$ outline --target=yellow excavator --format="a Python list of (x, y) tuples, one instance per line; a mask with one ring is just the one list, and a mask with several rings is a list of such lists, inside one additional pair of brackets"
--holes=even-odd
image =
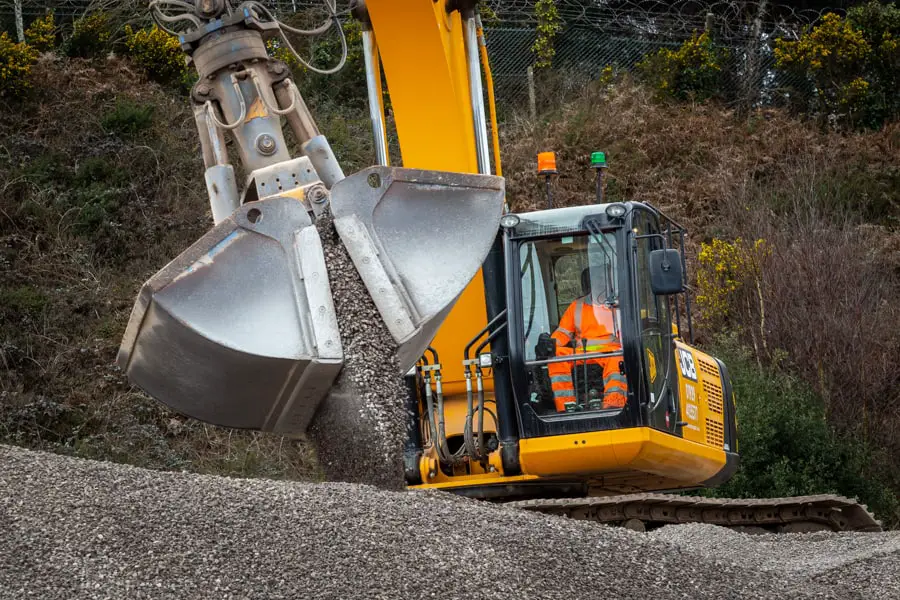
[[(176, 34), (200, 77), (190, 95), (202, 148), (214, 229), (143, 285), (117, 359), (131, 381), (178, 412), (218, 425), (289, 434), (304, 433), (347, 362), (329, 280), (329, 261), (315, 223), (328, 216), (396, 346), (397, 377), (406, 383), (404, 474), (408, 487), (438, 489), (540, 511), (643, 529), (669, 523), (700, 522), (773, 531), (878, 529), (879, 525), (862, 505), (834, 495), (757, 500), (720, 499), (661, 493), (714, 486), (731, 478), (739, 463), (735, 400), (725, 364), (691, 346), (690, 300), (685, 291), (684, 228), (653, 206), (642, 202), (603, 203), (598, 175), (598, 203), (522, 213), (509, 212), (505, 203), (490, 67), (474, 0), (368, 0), (355, 2), (351, 13), (360, 23), (378, 165), (347, 177), (314, 121), (286, 64), (269, 56), (267, 41), (293, 51), (288, 35), (321, 35), (333, 26), (347, 49), (335, 9), (321, 26), (305, 30), (283, 24), (259, 2), (157, 0), (150, 5), (157, 24)], [(390, 166), (382, 93), (382, 71), (396, 124), (403, 168)], [(283, 122), (301, 148), (300, 157), (289, 154)], [(241, 181), (231, 161), (240, 157)], [(614, 400), (608, 382), (617, 381)]]

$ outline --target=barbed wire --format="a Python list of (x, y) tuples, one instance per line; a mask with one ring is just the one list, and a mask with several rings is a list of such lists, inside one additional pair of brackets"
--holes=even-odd
[[(574, 89), (596, 79), (607, 65), (626, 71), (631, 70), (647, 55), (663, 48), (676, 48), (696, 33), (706, 31), (726, 53), (726, 68), (732, 87), (727, 93), (732, 101), (747, 104), (770, 104), (779, 101), (778, 88), (785, 84), (785, 74), (775, 72), (774, 39), (796, 39), (827, 12), (842, 12), (838, 10), (798, 9), (792, 6), (761, 0), (556, 0), (561, 28), (554, 41), (553, 70), (566, 76), (558, 78), (564, 85)], [(537, 37), (535, 10), (536, 0), (485, 0), (485, 5), (493, 15), (486, 23), (486, 37), (499, 102), (508, 106), (521, 105), (528, 94), (528, 72), (536, 60), (531, 49)], [(114, 10), (119, 14), (128, 14), (131, 23), (149, 22), (146, 0), (21, 0), (26, 22), (52, 9), (59, 23), (66, 23), (93, 10)], [(322, 0), (259, 0), (278, 15), (318, 21), (321, 16)], [(13, 0), (0, 0), (0, 19), (6, 28), (10, 27)], [(338, 13), (348, 19), (349, 0), (337, 2)]]
[[(696, 30), (704, 30), (711, 17), (723, 37), (741, 37), (747, 35), (755, 20), (759, 19), (759, 26), (763, 29), (773, 30), (785, 24), (808, 24), (816, 22), (824, 12), (842, 12), (836, 9), (799, 9), (790, 5), (750, 0), (557, 0), (557, 9), (562, 23), (569, 27), (601, 28), (605, 30), (618, 30), (625, 33), (673, 37), (686, 37)], [(536, 0), (487, 0), (486, 4), (506, 27), (520, 26), (533, 28), (537, 23), (535, 12)]]
[[(22, 7), (23, 17), (32, 18), (44, 15), (49, 11), (53, 12), (55, 16), (65, 19), (77, 18), (99, 8), (110, 8), (113, 4), (117, 10), (128, 9), (133, 10), (136, 14), (144, 12), (149, 20), (148, 0), (130, 0), (105, 2), (101, 0), (22, 0)], [(321, 0), (262, 0), (261, 4), (282, 14), (321, 8), (322, 4)], [(0, 5), (0, 16), (12, 15), (14, 0), (1, 0)], [(350, 2), (346, 1), (337, 3), (341, 6), (340, 12), (346, 13)]]
[[(824, 12), (842, 12), (838, 9), (799, 9), (790, 5), (751, 0), (556, 0), (561, 21), (567, 26), (596, 28), (648, 35), (678, 37), (688, 36), (695, 30), (703, 30), (712, 15), (722, 35), (746, 35), (749, 26), (754, 19), (760, 19), (762, 28), (772, 30), (783, 24), (808, 24), (817, 21)], [(504, 27), (534, 27), (537, 22), (535, 11), (536, 0), (487, 0), (483, 3), (498, 17)], [(96, 0), (22, 0), (23, 14), (32, 17), (42, 15), (50, 9), (58, 16), (80, 16), (98, 5), (113, 4)], [(280, 13), (298, 12), (321, 7), (321, 0), (261, 0), (262, 4)], [(13, 0), (1, 0), (0, 15), (12, 14)], [(147, 2), (142, 0), (127, 0), (116, 4), (130, 5), (135, 8), (146, 7)], [(349, 0), (338, 3), (342, 12), (347, 13)]]

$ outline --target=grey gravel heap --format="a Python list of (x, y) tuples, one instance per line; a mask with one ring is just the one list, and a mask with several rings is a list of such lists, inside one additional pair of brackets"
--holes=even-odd
[(329, 480), (370, 484), (397, 490), (404, 486), (402, 446), (405, 436), (405, 412), (401, 370), (395, 359), (396, 345), (334, 228), (331, 217), (323, 217), (316, 222), (321, 237), (345, 356), (345, 365), (330, 393), (323, 401), (314, 418), (308, 433), (316, 448), (320, 465)]
[[(93, 462), (0, 446), (0, 598), (81, 599), (333, 598), (550, 599), (676, 599), (898, 598), (896, 533), (834, 536), (836, 540), (854, 539), (854, 550), (848, 554), (840, 540), (820, 555), (813, 568), (783, 569), (763, 554), (776, 550), (800, 567), (813, 536), (786, 535), (770, 547), (718, 528), (698, 530), (684, 526), (649, 535), (464, 499), (437, 492), (392, 492), (354, 484), (308, 484), (154, 472), (121, 465)], [(860, 582), (860, 590), (848, 588), (846, 582)]]
[(706, 559), (730, 560), (758, 570), (772, 572), (786, 578), (801, 576), (835, 593), (841, 598), (859, 597), (873, 600), (900, 600), (900, 532), (896, 531), (879, 534), (845, 532), (841, 533), (821, 532), (802, 534), (782, 534), (754, 535), (705, 524), (688, 524), (662, 528), (649, 534), (656, 539), (684, 547)]

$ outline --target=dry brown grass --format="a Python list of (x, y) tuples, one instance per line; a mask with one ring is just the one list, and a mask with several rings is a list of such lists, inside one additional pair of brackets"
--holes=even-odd
[(880, 131), (858, 135), (830, 133), (775, 110), (758, 112), (745, 119), (713, 103), (664, 105), (652, 101), (650, 93), (626, 80), (609, 87), (588, 86), (577, 99), (556, 107), (534, 122), (513, 115), (504, 131), (503, 157), (509, 198), (515, 210), (526, 210), (543, 205), (543, 184), (534, 174), (535, 154), (539, 151), (556, 150), (561, 174), (555, 185), (556, 197), (568, 205), (593, 202), (594, 173), (588, 166), (591, 151), (606, 150), (610, 164), (607, 189), (608, 198), (648, 201), (703, 229), (715, 225), (726, 203), (755, 181), (790, 182), (812, 166), (820, 178), (845, 187), (835, 194), (851, 208), (869, 217), (883, 216), (896, 226), (900, 206), (896, 195), (900, 160), (900, 124), (896, 123)]

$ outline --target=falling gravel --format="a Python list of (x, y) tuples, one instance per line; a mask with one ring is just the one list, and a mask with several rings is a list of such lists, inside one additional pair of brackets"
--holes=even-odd
[(459, 498), (440, 492), (393, 492), (362, 485), (335, 483), (318, 484), (234, 479), (178, 473), (163, 473), (0, 446), (0, 599), (206, 598), (436, 598), (645, 599), (829, 599), (900, 598), (897, 582), (897, 534), (789, 535), (768, 541), (715, 528), (677, 527), (649, 535)]
[(401, 371), (395, 357), (396, 345), (338, 236), (330, 216), (318, 218), (317, 226), (323, 246), (345, 359), (344, 367), (329, 394), (322, 402), (307, 433), (316, 447), (319, 462), (328, 480), (370, 484), (391, 489), (401, 489), (404, 485), (402, 450), (406, 423)]

